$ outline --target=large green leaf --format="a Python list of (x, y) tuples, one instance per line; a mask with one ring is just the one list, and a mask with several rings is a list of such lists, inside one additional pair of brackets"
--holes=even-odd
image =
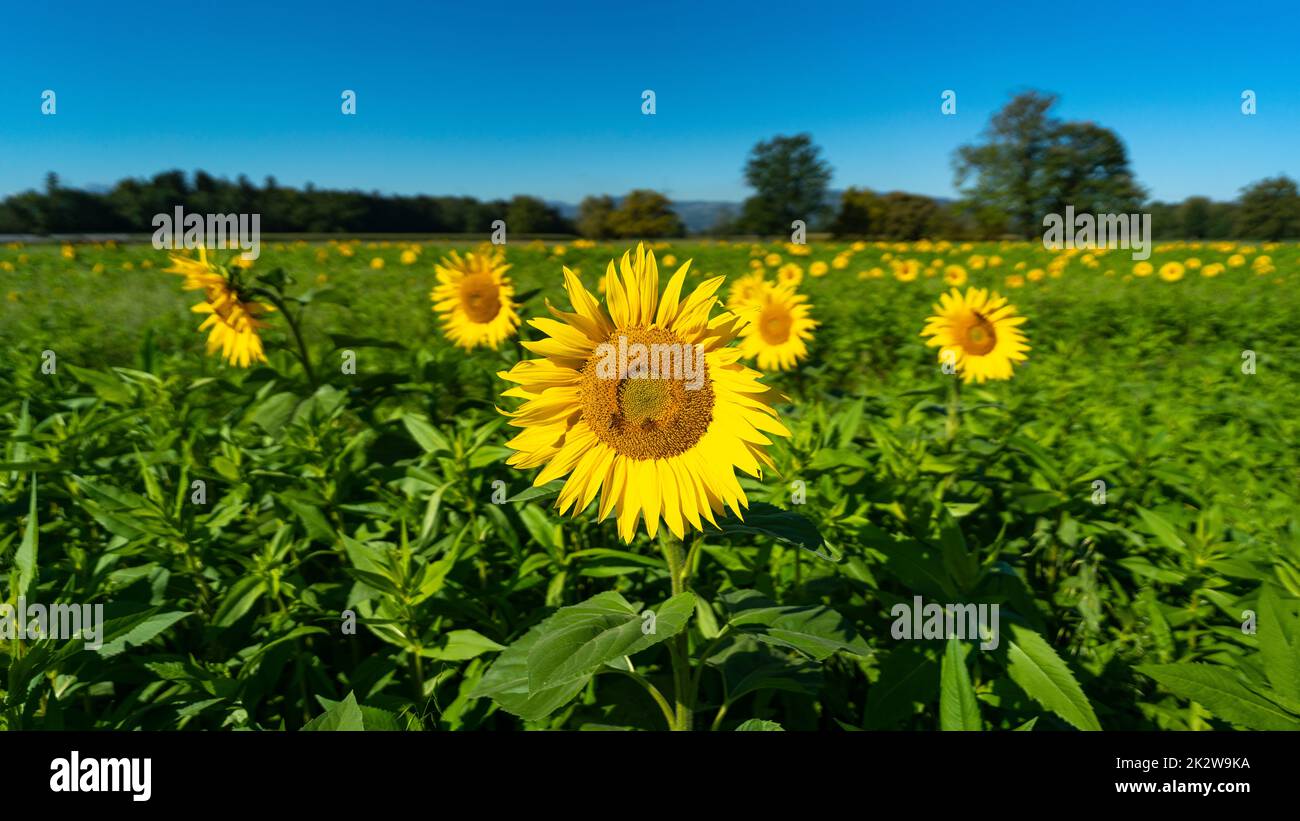
[(1011, 628), (1014, 639), (1008, 647), (1009, 675), (1028, 695), (1071, 725), (1082, 730), (1101, 730), (1100, 726), (1092, 707), (1069, 668), (1044, 639), (1032, 630), (1013, 624)]
[(1263, 659), (1266, 676), (1281, 700), (1293, 705), (1300, 702), (1300, 612), (1300, 601), (1293, 599), (1282, 600), (1273, 584), (1263, 586), (1259, 600), (1259, 614), (1256, 634)]
[[(653, 621), (645, 620), (643, 613), (615, 592), (601, 593), (577, 605), (562, 608), (544, 622), (542, 634), (528, 654), (529, 689), (535, 692), (587, 677), (614, 660), (631, 655), (673, 636), (686, 626), (695, 604), (694, 595), (685, 590), (653, 610)], [(652, 622), (653, 630), (646, 629)]]
[(1218, 666), (1200, 663), (1180, 663), (1161, 665), (1141, 665), (1134, 668), (1152, 678), (1176, 695), (1199, 703), (1219, 718), (1254, 730), (1300, 730), (1300, 717), (1292, 716), (1242, 685), (1231, 671)]
[(530, 692), (529, 685), (528, 656), (542, 635), (543, 625), (537, 625), (524, 636), (506, 648), (486, 672), (470, 694), (471, 698), (490, 698), (507, 711), (526, 720), (539, 720), (557, 710), (576, 696), (586, 685), (591, 676), (575, 679), (553, 687)]
[(944, 730), (982, 730), (982, 725), (976, 695), (967, 670), (960, 642), (954, 635), (948, 639), (941, 672), (940, 701), (940, 727)]
[(824, 541), (816, 525), (802, 515), (782, 509), (768, 503), (756, 502), (751, 504), (745, 512), (743, 520), (730, 516), (721, 520), (719, 527), (724, 534), (750, 534), (767, 536), (809, 551), (822, 558), (834, 561), (833, 557), (821, 551)]
[(760, 641), (797, 650), (820, 661), (839, 651), (865, 656), (871, 651), (849, 621), (837, 612), (825, 606), (778, 606), (759, 592), (751, 590), (730, 591), (722, 599), (731, 617), (728, 623), (733, 629), (752, 634)]

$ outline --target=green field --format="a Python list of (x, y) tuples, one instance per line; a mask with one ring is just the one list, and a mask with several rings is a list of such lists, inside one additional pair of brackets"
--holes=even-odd
[[(661, 261), (694, 259), (690, 281), (742, 274), (796, 264), (819, 327), (800, 368), (764, 377), (789, 398), (778, 410), (793, 434), (770, 449), (781, 475), (741, 481), (761, 515), (691, 541), (691, 607), (660, 641), (640, 633), (637, 613), (674, 593), (662, 554), (673, 549), (641, 534), (625, 546), (611, 521), (558, 516), (545, 496), (495, 503), (527, 490), (535, 472), (509, 468), (501, 372), (528, 355), (513, 338), (498, 350), (459, 351), (443, 337), (430, 306), (434, 262), (453, 245), (355, 242), (266, 244), (253, 272), (285, 271), (287, 293), (303, 298), (302, 329), (320, 386), (309, 385), (282, 315), (263, 336), (270, 364), (241, 371), (205, 354), (190, 293), (151, 246), (6, 246), (0, 258), (0, 600), (104, 604), (104, 647), (89, 650), (78, 641), (0, 639), (0, 728), (299, 728), (305, 725), (412, 729), (665, 728), (658, 696), (685, 706), (695, 728), (876, 729), (1300, 729), (1300, 414), (1295, 410), (1300, 367), (1300, 245), (1157, 245), (1151, 275), (1138, 275), (1127, 252), (1055, 255), (1033, 244), (812, 243), (806, 256), (780, 243), (679, 242), (654, 246)], [(1010, 381), (955, 387), (919, 334), (953, 264), (967, 283), (1005, 294), (1028, 319), (1029, 357)], [(510, 242), (506, 252), (524, 320), (567, 306), (560, 266), (570, 266), (590, 290), (625, 245)], [(926, 602), (999, 604), (1001, 642), (895, 638), (893, 607), (919, 596)], [(531, 678), (530, 631), (558, 611), (587, 641), (563, 656), (592, 662), (559, 683)], [(576, 605), (612, 591), (623, 603), (587, 621)], [(894, 275), (899, 260), (920, 263), (912, 282)], [(1185, 266), (1176, 282), (1158, 274), (1172, 260)], [(600, 656), (605, 638), (624, 651)]]

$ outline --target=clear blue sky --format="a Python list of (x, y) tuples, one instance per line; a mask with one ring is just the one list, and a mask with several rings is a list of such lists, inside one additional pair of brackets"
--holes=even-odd
[[(834, 168), (834, 184), (952, 196), (951, 151), (979, 134), (989, 115), (1019, 89), (1036, 88), (1061, 94), (1060, 115), (1113, 127), (1127, 143), (1138, 179), (1159, 199), (1177, 199), (1196, 193), (1229, 199), (1247, 182), (1282, 172), (1300, 177), (1300, 13), (1292, 3), (1227, 5), (1206, 0), (1135, 5), (920, 2), (510, 2), (304, 2), (280, 0), (169, 3), (8, 0), (0, 58), (0, 195), (40, 186), (46, 171), (57, 171), (68, 186), (103, 184), (173, 168), (260, 179), (272, 173), (284, 184), (494, 197), (525, 193), (574, 202), (584, 195), (652, 186), (680, 199), (739, 199), (746, 195), (740, 168), (753, 143), (779, 133), (811, 132)], [(358, 92), (358, 116), (339, 114), (341, 90)], [(958, 116), (939, 115), (942, 90), (958, 92)], [(1258, 93), (1258, 115), (1240, 114), (1242, 89)], [(57, 91), (58, 114), (40, 115), (43, 89)], [(641, 91), (657, 91), (657, 115), (641, 115)]]

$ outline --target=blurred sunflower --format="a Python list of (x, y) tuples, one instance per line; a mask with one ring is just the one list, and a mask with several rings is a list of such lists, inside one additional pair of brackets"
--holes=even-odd
[[(547, 304), (555, 319), (537, 318), (528, 323), (548, 336), (522, 345), (542, 358), (521, 361), (500, 377), (519, 384), (502, 395), (526, 400), (515, 411), (504, 412), (521, 432), (507, 444), (516, 451), (507, 463), (522, 469), (545, 465), (534, 481), (534, 487), (567, 476), (556, 503), (561, 513), (586, 510), (599, 492), (598, 519), (615, 512), (621, 539), (631, 541), (643, 516), (649, 536), (654, 537), (661, 521), (680, 539), (687, 525), (703, 531), (701, 517), (716, 525), (715, 514), (729, 508), (739, 518), (749, 502), (735, 475), (735, 468), (759, 478), (763, 468), (776, 469), (765, 449), (771, 442), (767, 435), (790, 436), (771, 405), (779, 396), (759, 382), (761, 374), (738, 363), (740, 349), (728, 346), (747, 319), (729, 311), (710, 318), (723, 277), (710, 278), (682, 297), (689, 260), (675, 272), (661, 296), (655, 255), (640, 246), (608, 265), (603, 306), (566, 267), (563, 278), (574, 312), (562, 312)], [(699, 363), (700, 370), (686, 367), (636, 375), (608, 367), (611, 351), (629, 343), (669, 346)]]
[(796, 263), (791, 262), (781, 266), (778, 271), (777, 274), (779, 284), (784, 286), (795, 287), (802, 283), (804, 271), (802, 267)]
[(209, 261), (204, 247), (200, 246), (198, 259), (175, 255), (171, 256), (172, 266), (166, 272), (184, 276), (183, 289), (204, 291), (205, 301), (192, 307), (192, 312), (209, 315), (199, 328), (199, 332), (208, 331), (207, 354), (219, 351), (222, 358), (229, 364), (247, 368), (254, 362), (267, 362), (258, 331), (268, 326), (259, 317), (276, 309), (271, 305), (251, 300), (241, 287), (239, 276), (243, 269), (239, 267), (221, 267)]
[(893, 263), (893, 274), (896, 280), (903, 282), (910, 282), (916, 280), (921, 270), (921, 266), (918, 261), (909, 259), (897, 261)]
[(761, 295), (764, 288), (769, 285), (762, 270), (738, 277), (729, 289), (727, 301), (727, 307), (733, 310), (737, 310), (750, 304)]
[(1133, 266), (1133, 274), (1140, 277), (1145, 277), (1154, 272), (1154, 267), (1150, 262), (1144, 261), (1140, 261)]
[(955, 287), (959, 287), (966, 284), (968, 277), (966, 269), (959, 265), (954, 264), (947, 266), (944, 270), (944, 280), (946, 284)]
[(921, 335), (928, 337), (927, 346), (939, 346), (939, 362), (953, 362), (965, 382), (1012, 378), (1013, 363), (1025, 361), (1028, 349), (1027, 340), (1019, 327), (1026, 321), (1006, 299), (985, 289), (969, 288), (964, 295), (955, 288), (949, 293), (941, 294), (939, 303), (934, 306), (936, 315), (929, 317)]
[(1167, 282), (1175, 282), (1181, 280), (1185, 273), (1185, 265), (1176, 261), (1172, 261), (1162, 264), (1159, 270), (1158, 274), (1161, 279)]
[(809, 275), (816, 278), (824, 276), (828, 273), (829, 267), (826, 262), (818, 260), (811, 263), (809, 267)]
[(453, 250), (435, 266), (438, 282), (430, 294), (434, 312), (439, 314), (445, 335), (456, 345), (468, 350), (481, 345), (497, 348), (503, 340), (513, 335), (521, 322), (516, 310), (519, 306), (511, 300), (515, 292), (512, 282), (504, 274), (511, 266), (505, 263), (504, 252), (489, 245), (476, 252), (467, 252), (463, 257)]
[(765, 371), (773, 370), (782, 371), (789, 370), (807, 356), (807, 342), (812, 339), (812, 330), (819, 324), (810, 317), (810, 307), (805, 296), (795, 292), (793, 288), (768, 286), (751, 305), (758, 309), (757, 315), (742, 330), (741, 352), (746, 359), (757, 358), (758, 367)]

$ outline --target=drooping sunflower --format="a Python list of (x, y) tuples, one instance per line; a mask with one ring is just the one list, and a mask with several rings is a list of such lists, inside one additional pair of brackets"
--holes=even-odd
[(560, 512), (576, 516), (599, 496), (598, 519), (615, 512), (620, 538), (630, 542), (643, 515), (649, 536), (655, 536), (661, 520), (676, 537), (682, 537), (687, 525), (703, 531), (701, 517), (711, 523), (727, 507), (739, 518), (749, 503), (734, 470), (760, 478), (763, 467), (776, 470), (766, 451), (771, 435), (790, 436), (772, 406), (778, 395), (759, 381), (761, 374), (739, 363), (740, 349), (730, 346), (748, 317), (728, 310), (710, 318), (724, 276), (708, 279), (684, 297), (682, 292), (690, 261), (680, 266), (660, 295), (658, 270), (653, 253), (641, 246), (608, 265), (603, 307), (567, 267), (563, 274), (573, 313), (547, 306), (554, 318), (536, 318), (528, 323), (547, 337), (521, 344), (541, 357), (522, 361), (500, 377), (519, 384), (502, 394), (525, 400), (515, 411), (502, 411), (521, 432), (507, 444), (515, 451), (507, 463), (522, 469), (542, 466), (534, 486), (567, 476), (557, 502)]
[(1025, 361), (1029, 347), (1020, 327), (1026, 321), (1006, 299), (985, 289), (969, 288), (964, 295), (957, 289), (940, 295), (940, 302), (933, 307), (937, 315), (929, 317), (921, 335), (928, 337), (927, 346), (938, 346), (940, 363), (952, 362), (965, 382), (1012, 378), (1012, 363)]
[(790, 287), (768, 285), (750, 305), (758, 310), (751, 322), (743, 328), (740, 348), (745, 359), (757, 358), (757, 366), (764, 371), (788, 371), (807, 356), (807, 342), (812, 339), (812, 331), (818, 324), (811, 316), (807, 298)]
[(511, 300), (515, 292), (513, 285), (505, 273), (511, 266), (505, 263), (504, 253), (497, 247), (466, 253), (463, 257), (453, 250), (434, 267), (439, 284), (431, 291), (432, 308), (440, 317), (445, 335), (456, 345), (468, 350), (480, 345), (497, 348), (502, 341), (514, 334), (521, 321), (516, 311), (519, 306)]
[(267, 362), (259, 332), (268, 325), (258, 317), (275, 310), (274, 306), (249, 299), (241, 288), (239, 276), (244, 269), (238, 266), (225, 267), (209, 262), (205, 247), (200, 246), (198, 259), (176, 255), (171, 256), (172, 266), (165, 272), (183, 275), (183, 289), (204, 291), (205, 301), (191, 307), (192, 312), (207, 315), (207, 319), (199, 327), (199, 332), (208, 331), (207, 354), (220, 351), (221, 357), (229, 364), (247, 368), (254, 362)]

